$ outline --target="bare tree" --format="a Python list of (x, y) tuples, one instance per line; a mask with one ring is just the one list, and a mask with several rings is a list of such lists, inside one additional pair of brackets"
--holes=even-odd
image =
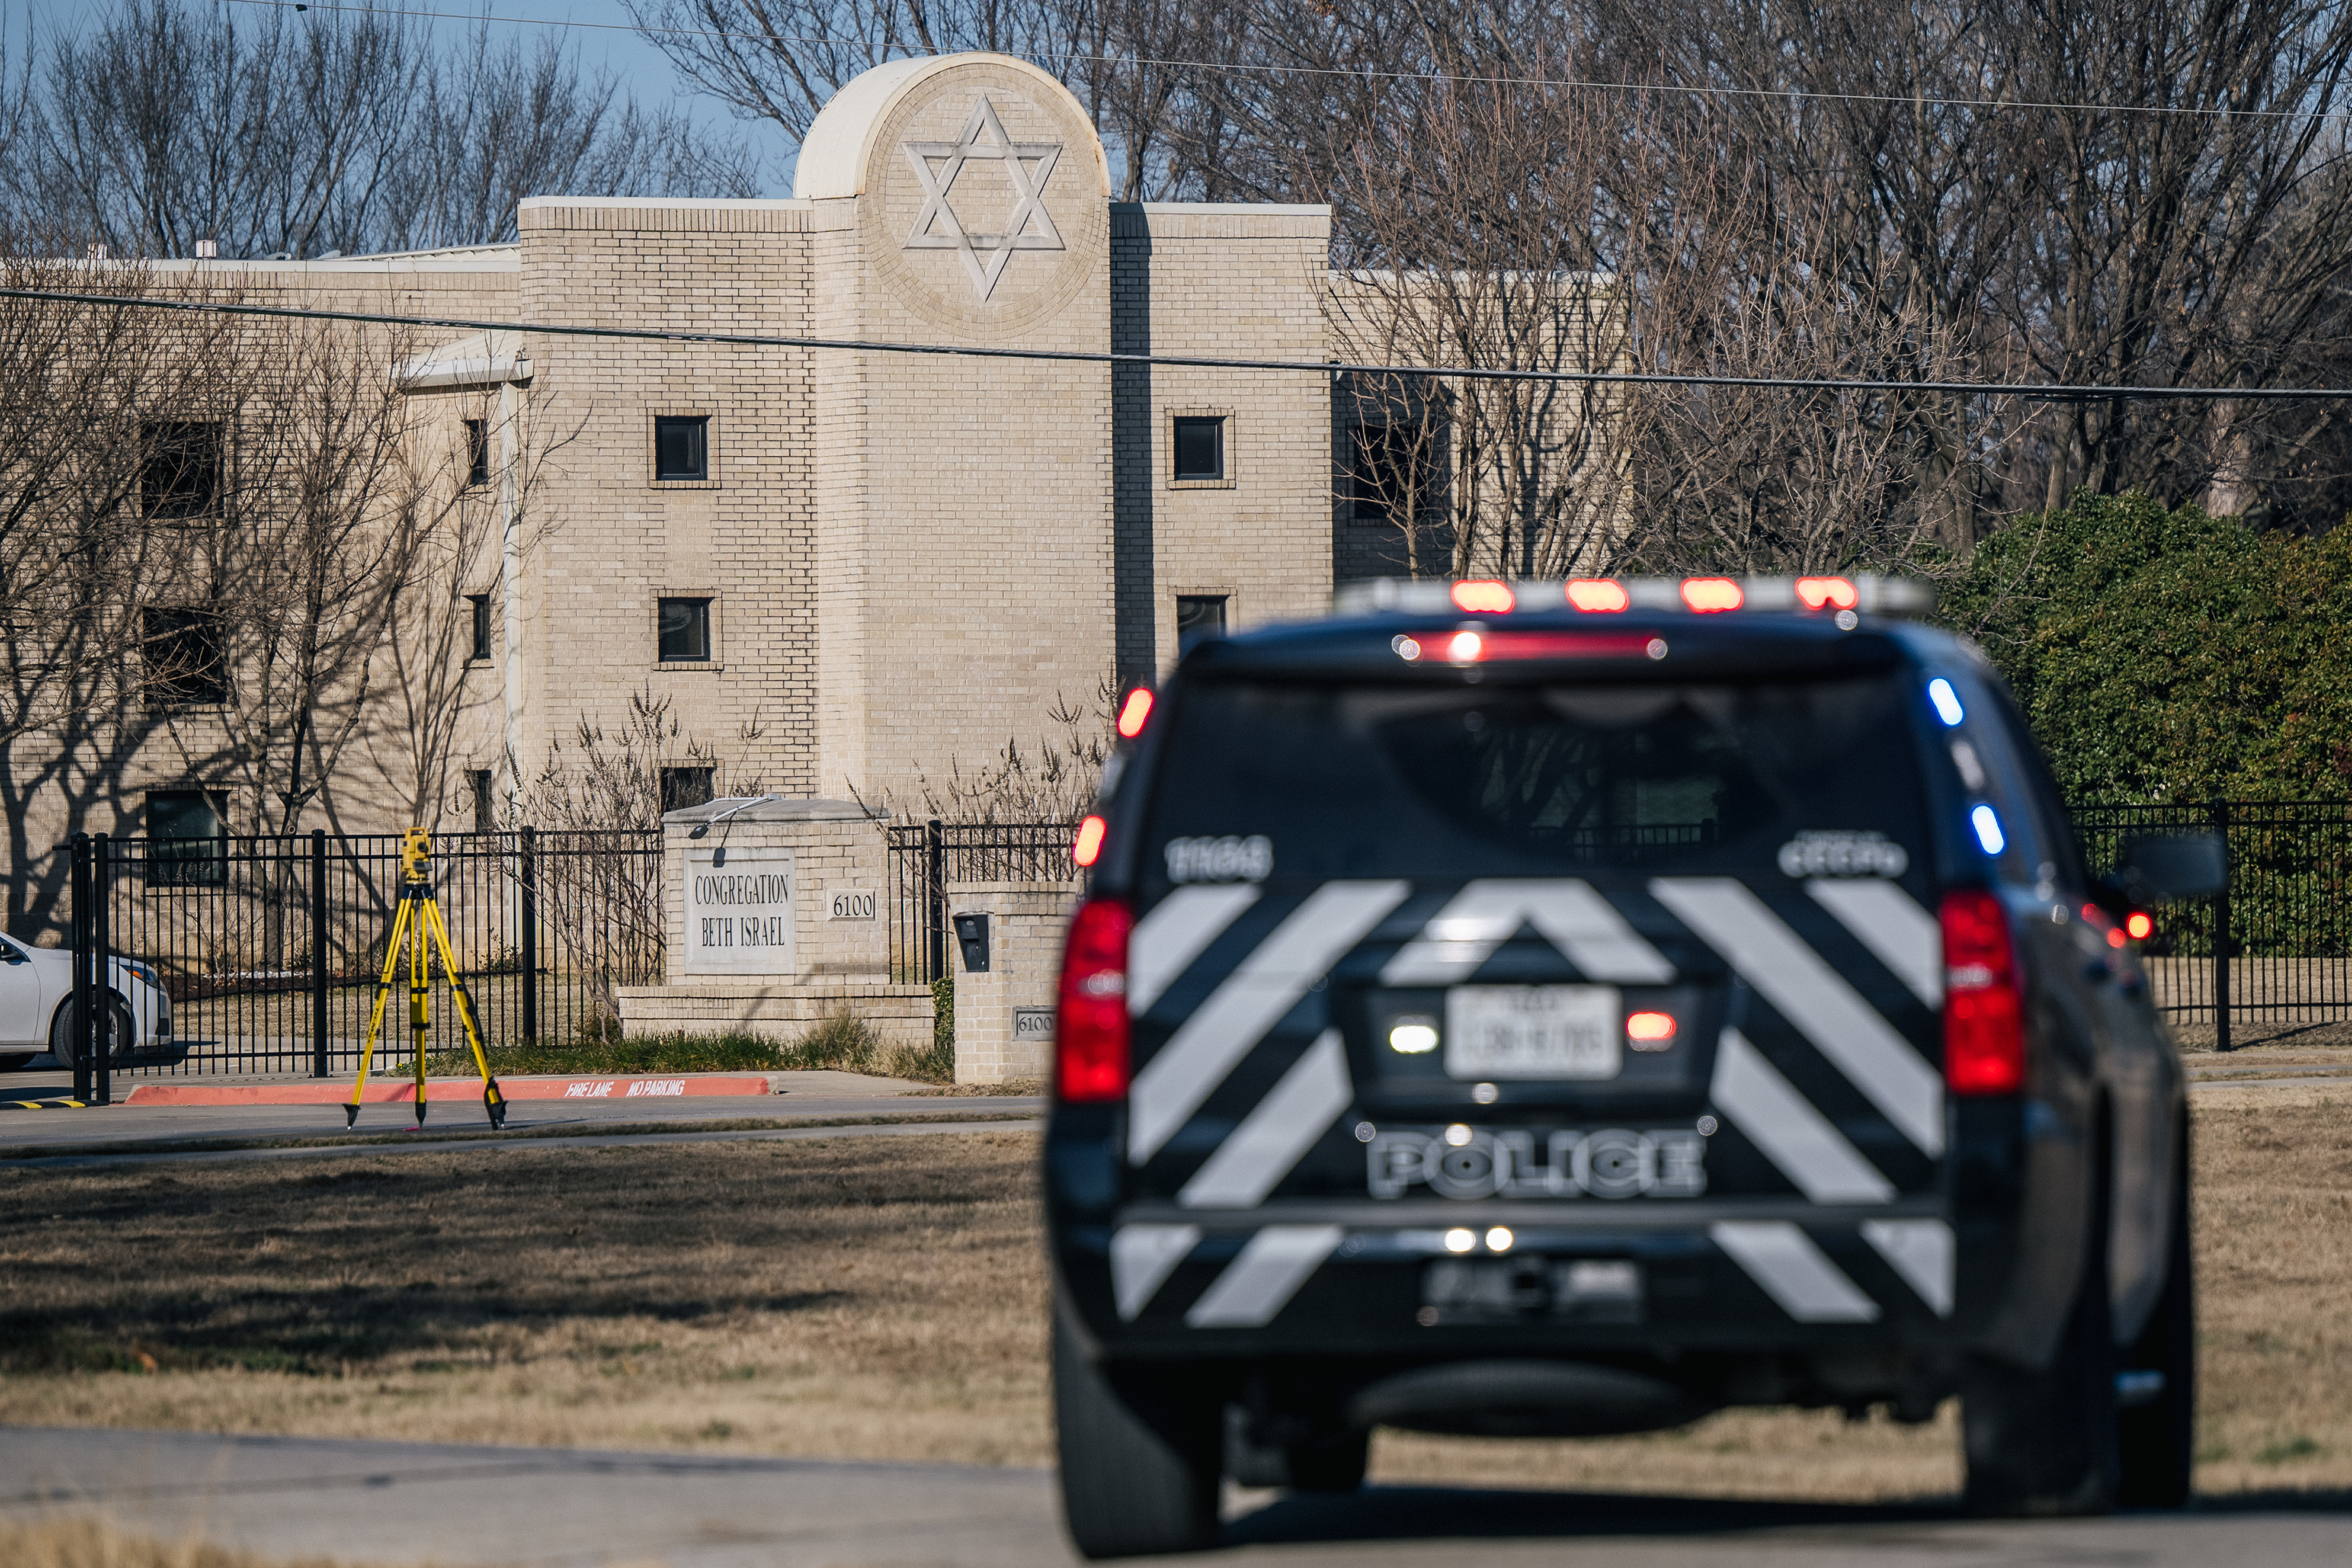
[(394, 12), (247, 11), (209, 0), (130, 0), (85, 40), (64, 39), (29, 77), (14, 155), (0, 163), (0, 190), (18, 226), (64, 249), (99, 243), (118, 256), (190, 257), (198, 240), (214, 240), (224, 257), (310, 256), (510, 240), (517, 198), (532, 191), (583, 185), (610, 194), (751, 195), (747, 155), (695, 131), (678, 112), (639, 109), (610, 79), (587, 77), (561, 39), (493, 44), (483, 24), (456, 50), (439, 51), (420, 22)]
[[(1670, 5), (1612, 5), (1601, 17), (1630, 58), (1661, 60), (1670, 81), (1732, 88), (1706, 110), (1785, 189), (1818, 193), (1839, 208), (1834, 247), (1815, 257), (1844, 277), (1861, 307), (1927, 326), (1928, 343), (1969, 341), (1993, 378), (2130, 385), (2229, 384), (2318, 374), (2341, 309), (2339, 281), (2352, 253), (2352, 189), (2340, 128), (2352, 52), (2352, 14), (2315, 0), (2139, 0), (2087, 8), (2029, 0), (1989, 7), (1929, 1), (1767, 9), (1731, 0), (1681, 0)], [(2079, 486), (2241, 501), (2310, 458), (2335, 422), (2313, 411), (2090, 401), (2001, 411), (1949, 399), (1905, 410), (1921, 449), (1917, 471), (1948, 499), (1945, 542), (1961, 548), (1989, 522), (1974, 510), (2056, 505)]]
[[(434, 495), (386, 623), (377, 711), (362, 734), (379, 773), (404, 792), (408, 821), (436, 829), (455, 799), (450, 772), (481, 700), (469, 695), (468, 671), (479, 625), (491, 649), (515, 635), (505, 613), (511, 587), (507, 574), (521, 571), (555, 524), (540, 500), (559, 454), (578, 437), (585, 417), (567, 429), (547, 429), (535, 421), (528, 391), (504, 387), (458, 395), (452, 419), (447, 398), (418, 408), (410, 434), (415, 479)], [(508, 816), (522, 786), (508, 754), (496, 792)], [(514, 746), (515, 728), (510, 711), (504, 746)], [(501, 696), (512, 672), (500, 661)]]
[(563, 946), (572, 972), (584, 977), (594, 999), (597, 1027), (617, 1029), (616, 985), (650, 983), (661, 973), (664, 939), (663, 853), (650, 841), (670, 805), (665, 782), (682, 770), (727, 771), (729, 790), (750, 796), (762, 792), (761, 780), (743, 763), (760, 732), (749, 725), (738, 735), (739, 756), (730, 768), (715, 749), (687, 733), (666, 698), (646, 690), (633, 695), (625, 720), (611, 731), (584, 716), (578, 722), (569, 747), (553, 741), (540, 769), (522, 783), (519, 817), (539, 826), (550, 851), (538, 866), (541, 903)]
[(841, 85), (888, 59), (978, 50), (1022, 56), (1051, 72), (1085, 103), (1108, 153), (1123, 201), (1158, 197), (1183, 182), (1180, 153), (1167, 135), (1198, 71), (1192, 62), (1220, 52), (1210, 33), (1215, 8), (1168, 0), (626, 0), (638, 26), (689, 80), (746, 118), (772, 124), (796, 148), (818, 113)]
[[(322, 322), (275, 321), (247, 324), (229, 346), (236, 374), (216, 378), (205, 401), (184, 404), (173, 427), (208, 468), (144, 598), (139, 627), (146, 695), (160, 714), (160, 735), (187, 776), (231, 785), (229, 806), (254, 834), (290, 834), (342, 773), (347, 753), (374, 721), (391, 626), (456, 498), (416, 457), (417, 414), (388, 369), (403, 358), (401, 340)], [(286, 885), (262, 889), (264, 963), (282, 968)]]
[(950, 758), (944, 779), (919, 773), (910, 798), (896, 798), (887, 788), (868, 791), (850, 784), (851, 796), (879, 816), (935, 817), (960, 823), (1046, 824), (1074, 826), (1095, 803), (1105, 766), (1113, 753), (1119, 686), (1112, 676), (1100, 679), (1089, 703), (1073, 703), (1058, 694), (1045, 715), (1052, 732), (1038, 737), (1025, 752), (1018, 736), (1011, 737), (995, 755), (968, 771), (960, 759)]
[[(9, 834), (5, 917), (13, 930), (44, 917), (62, 889), (63, 862), (48, 854), (55, 830), (79, 831), (112, 795), (117, 768), (143, 743), (157, 716), (142, 699), (133, 647), (151, 573), (174, 526), (173, 511), (205, 479), (188, 467), (176, 416), (216, 384), (230, 329), (219, 316), (173, 316), (129, 306), (96, 306), (0, 300), (0, 809)], [(135, 266), (4, 260), (0, 271), (9, 287), (142, 296), (177, 291)]]

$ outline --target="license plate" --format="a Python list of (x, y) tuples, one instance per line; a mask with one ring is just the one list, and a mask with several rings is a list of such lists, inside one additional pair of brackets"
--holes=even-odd
[(1448, 1076), (1459, 1079), (1604, 1079), (1616, 1078), (1622, 1067), (1622, 1016), (1619, 991), (1608, 986), (1456, 986), (1446, 994), (1445, 1067)]

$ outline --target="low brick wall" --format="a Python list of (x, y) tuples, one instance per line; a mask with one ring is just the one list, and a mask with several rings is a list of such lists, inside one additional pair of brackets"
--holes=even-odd
[(740, 1031), (785, 1041), (800, 1037), (830, 1014), (846, 1011), (865, 1020), (889, 1048), (929, 1049), (933, 1040), (933, 997), (928, 985), (879, 983), (795, 984), (780, 981), (712, 978), (616, 989), (624, 1036)]

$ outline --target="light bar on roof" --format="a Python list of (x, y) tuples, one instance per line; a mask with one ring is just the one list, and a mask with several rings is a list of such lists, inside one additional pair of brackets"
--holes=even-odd
[(1801, 577), (1579, 578), (1566, 581), (1427, 580), (1376, 579), (1343, 584), (1332, 595), (1333, 615), (1518, 615), (1569, 610), (1591, 616), (1650, 610), (1686, 615), (1769, 612), (1832, 616), (1845, 612), (1906, 616), (1924, 615), (1935, 607), (1935, 589), (1919, 580), (1864, 575)]

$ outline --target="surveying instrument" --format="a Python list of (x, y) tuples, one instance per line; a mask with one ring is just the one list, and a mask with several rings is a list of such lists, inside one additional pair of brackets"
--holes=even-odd
[(455, 997), (460, 1020), (485, 1084), (484, 1102), (492, 1129), (502, 1131), (509, 1105), (489, 1068), (476, 1009), (462, 981), (431, 880), (432, 840), (422, 827), (411, 827), (402, 844), (403, 887), (387, 941), (387, 952), (364, 1040), (358, 1073), (346, 1110), (347, 1128), (353, 1127), (404, 946), (409, 963), (410, 1022), (414, 1046), (415, 1119), (420, 1130), (427, 1114), (425, 1063), (427, 1029), (428, 950), (438, 954)]

